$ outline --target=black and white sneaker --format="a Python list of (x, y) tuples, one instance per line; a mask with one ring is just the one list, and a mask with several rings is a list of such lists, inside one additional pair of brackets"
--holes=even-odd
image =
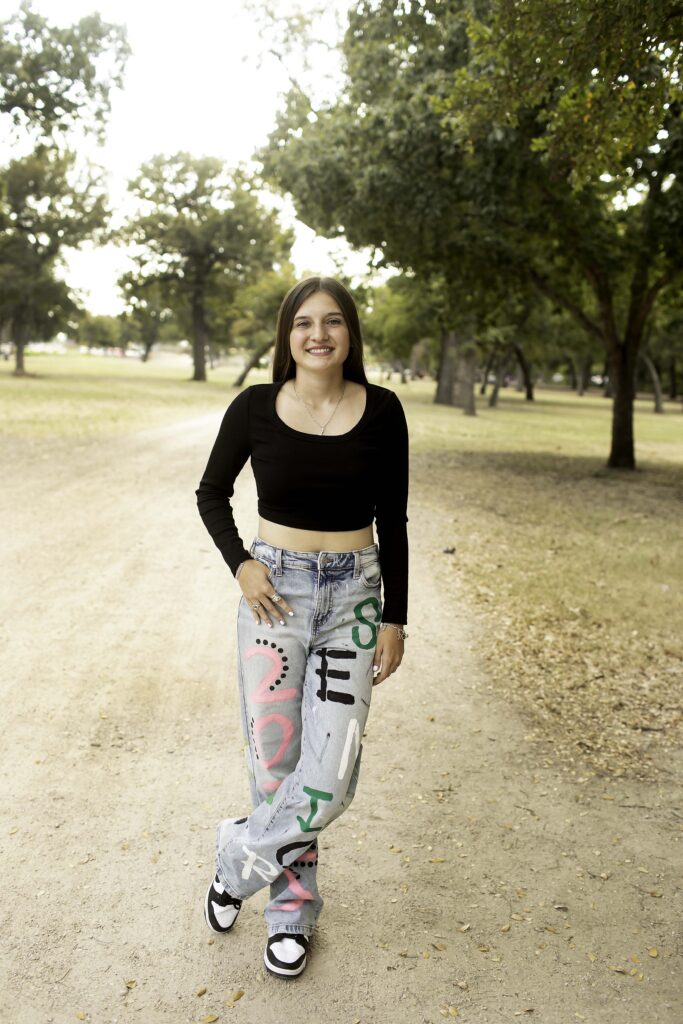
[(265, 965), (269, 972), (279, 977), (293, 977), (301, 974), (306, 965), (309, 938), (303, 934), (295, 933), (277, 933), (268, 938), (264, 956)]
[(234, 924), (242, 905), (242, 900), (229, 895), (216, 874), (207, 891), (204, 906), (204, 915), (207, 924), (212, 931), (222, 933), (229, 931)]

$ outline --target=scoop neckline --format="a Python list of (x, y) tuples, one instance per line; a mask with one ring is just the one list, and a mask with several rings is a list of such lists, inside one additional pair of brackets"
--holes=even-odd
[(328, 435), (297, 430), (288, 425), (279, 415), (276, 409), (276, 399), (279, 391), (286, 381), (274, 382), (270, 404), (272, 417), (279, 427), (286, 432), (297, 437), (324, 442), (342, 441), (347, 439), (358, 431), (364, 423), (368, 415), (370, 403), (370, 382), (364, 384), (366, 395), (365, 405), (361, 417), (354, 426), (344, 433)]

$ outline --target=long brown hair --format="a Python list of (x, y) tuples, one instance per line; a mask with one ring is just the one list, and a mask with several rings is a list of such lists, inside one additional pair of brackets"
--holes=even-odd
[(312, 276), (293, 286), (282, 301), (278, 314), (275, 348), (273, 359), (273, 381), (284, 381), (296, 376), (296, 363), (291, 355), (290, 336), (295, 315), (302, 304), (313, 294), (320, 291), (330, 294), (337, 302), (344, 316), (349, 333), (350, 346), (348, 354), (343, 364), (343, 377), (363, 384), (367, 383), (363, 362), (363, 346), (361, 329), (356, 305), (349, 291), (336, 279), (320, 276)]

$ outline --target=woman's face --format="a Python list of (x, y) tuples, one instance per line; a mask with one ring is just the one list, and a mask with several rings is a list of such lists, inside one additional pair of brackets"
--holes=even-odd
[(290, 334), (290, 345), (293, 359), (301, 368), (324, 369), (342, 366), (350, 350), (350, 340), (349, 331), (343, 314), (335, 299), (328, 292), (318, 291), (308, 297), (296, 311)]

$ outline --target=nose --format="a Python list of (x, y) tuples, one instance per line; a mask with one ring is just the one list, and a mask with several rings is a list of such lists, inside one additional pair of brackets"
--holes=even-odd
[(327, 340), (327, 325), (323, 322), (317, 323), (313, 322), (310, 329), (309, 334), (312, 341), (321, 342)]

